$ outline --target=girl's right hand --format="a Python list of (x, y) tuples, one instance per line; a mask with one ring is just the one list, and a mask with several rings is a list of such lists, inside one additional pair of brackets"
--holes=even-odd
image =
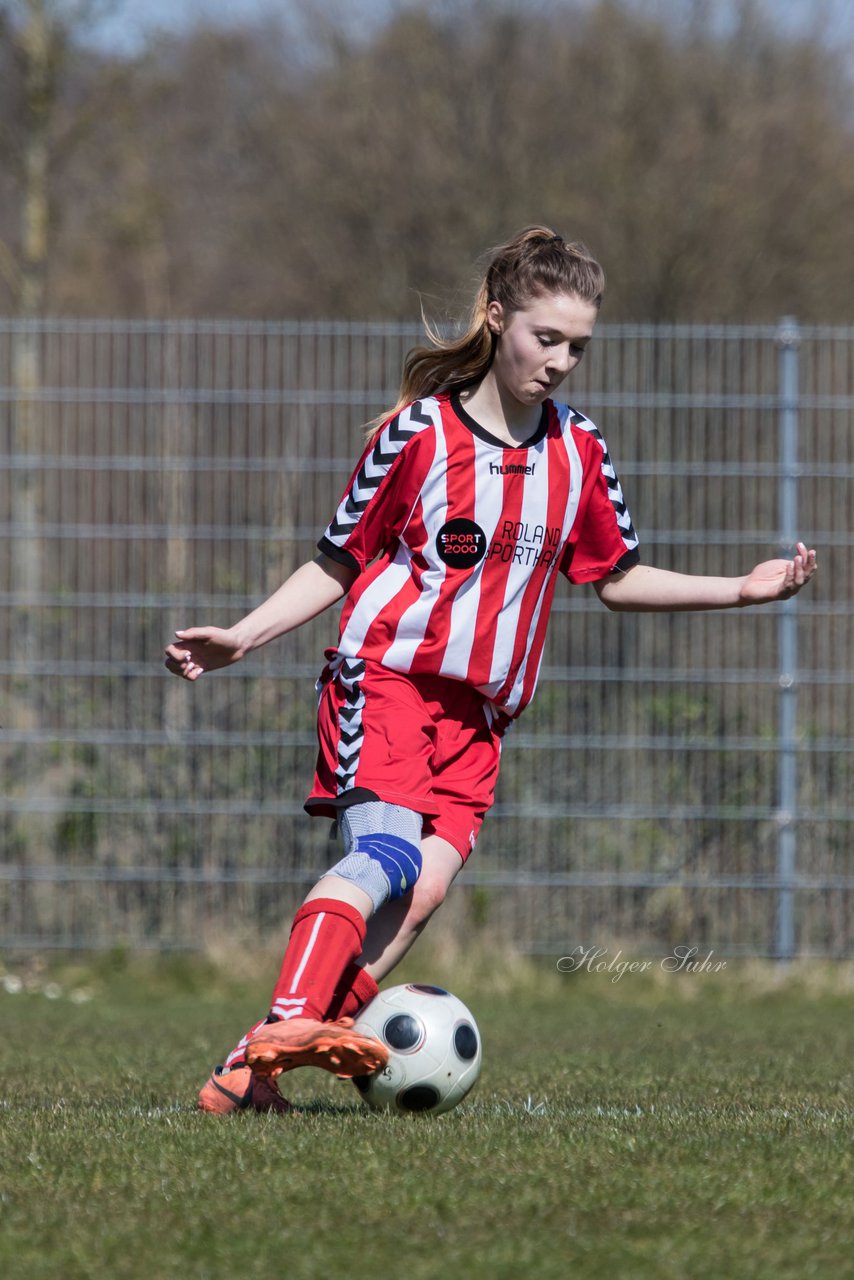
[(225, 667), (239, 660), (244, 654), (233, 631), (214, 627), (197, 627), (175, 631), (176, 641), (165, 648), (165, 665), (169, 671), (188, 680), (194, 681), (204, 673)]

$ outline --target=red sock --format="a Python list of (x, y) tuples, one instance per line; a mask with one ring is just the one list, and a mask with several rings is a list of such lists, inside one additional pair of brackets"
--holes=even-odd
[(366, 970), (352, 963), (343, 974), (334, 994), (326, 1015), (327, 1019), (336, 1020), (342, 1017), (353, 1017), (378, 994), (378, 986)]
[(255, 1024), (241, 1039), (225, 1060), (224, 1064), (225, 1070), (231, 1070), (246, 1067), (245, 1052), (249, 1040), (254, 1033), (267, 1023), (268, 1018), (266, 1017)]
[(321, 1020), (325, 1017), (343, 973), (361, 952), (366, 930), (365, 921), (359, 912), (349, 904), (333, 899), (317, 898), (303, 905), (296, 914), (289, 941), (271, 1003), (271, 1014), (277, 1018), (311, 1017)]

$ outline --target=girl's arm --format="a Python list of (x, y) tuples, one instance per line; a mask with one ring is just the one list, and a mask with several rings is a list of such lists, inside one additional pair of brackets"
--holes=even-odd
[(167, 646), (165, 664), (170, 671), (189, 680), (195, 680), (202, 674), (234, 663), (256, 648), (297, 628), (347, 595), (357, 573), (320, 553), (316, 558), (298, 568), (272, 596), (231, 628), (197, 627), (176, 631), (176, 642)]
[(608, 608), (615, 611), (669, 611), (723, 609), (783, 600), (795, 594), (812, 576), (816, 568), (816, 552), (799, 543), (793, 560), (776, 559), (757, 565), (749, 574), (739, 577), (717, 577), (681, 574), (643, 565), (636, 565), (624, 573), (594, 583), (599, 597)]

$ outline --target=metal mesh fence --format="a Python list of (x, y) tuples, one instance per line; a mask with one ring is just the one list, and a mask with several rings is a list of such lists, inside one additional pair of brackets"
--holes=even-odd
[[(0, 436), (3, 536), (0, 552), (2, 740), (0, 943), (8, 947), (199, 946), (218, 929), (249, 938), (281, 927), (307, 885), (327, 863), (329, 827), (301, 810), (314, 755), (314, 679), (337, 624), (330, 614), (232, 669), (192, 687), (167, 675), (161, 649), (177, 625), (230, 622), (253, 606), (314, 550), (361, 448), (360, 425), (394, 400), (403, 354), (422, 336), (418, 325), (0, 322)], [(717, 614), (611, 615), (587, 587), (559, 591), (538, 696), (508, 739), (497, 802), (455, 898), (467, 926), (554, 955), (604, 938), (652, 948), (681, 942), (736, 954), (854, 953), (854, 880), (847, 855), (852, 833), (852, 407), (854, 403), (854, 329), (796, 329), (786, 322), (777, 328), (602, 326), (567, 398), (596, 421), (609, 442), (648, 562), (686, 572), (738, 574), (802, 534), (820, 548), (821, 573), (809, 590), (784, 606)]]

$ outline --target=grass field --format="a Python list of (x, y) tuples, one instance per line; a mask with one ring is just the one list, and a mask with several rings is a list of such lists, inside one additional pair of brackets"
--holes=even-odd
[(305, 1109), (299, 1117), (241, 1116), (217, 1121), (194, 1112), (194, 1095), (208, 1067), (263, 1006), (269, 983), (229, 983), (202, 962), (99, 963), (43, 974), (30, 991), (0, 993), (0, 1275), (7, 1280), (70, 1280), (369, 1277), (618, 1278), (793, 1278), (854, 1276), (854, 987), (849, 970), (795, 970), (785, 975), (732, 962), (721, 975), (565, 975), (520, 964), (496, 973), (413, 963), (403, 977), (448, 984), (471, 1005), (481, 1025), (485, 1049), (484, 1075), (472, 1098), (443, 1119), (383, 1117), (364, 1111), (352, 1086), (313, 1070), (293, 1073), (285, 1091)]

